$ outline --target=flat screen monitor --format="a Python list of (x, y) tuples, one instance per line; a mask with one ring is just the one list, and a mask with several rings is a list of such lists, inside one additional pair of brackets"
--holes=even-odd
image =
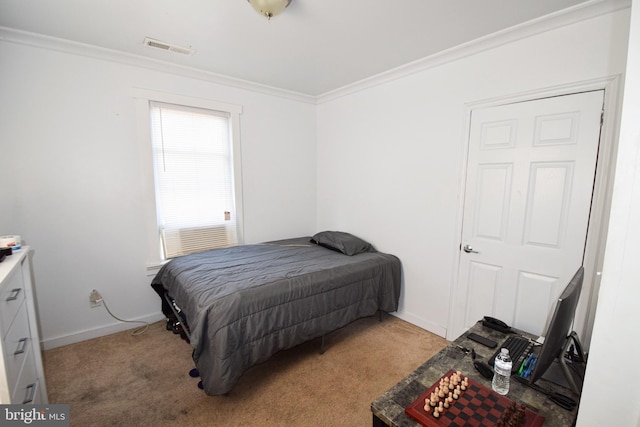
[(581, 357), (583, 356), (582, 349), (576, 334), (571, 329), (584, 278), (584, 268), (581, 266), (566, 286), (557, 301), (553, 315), (544, 336), (545, 338), (534, 369), (531, 375), (530, 382), (533, 383), (540, 379), (547, 371), (551, 366), (555, 359), (559, 359), (563, 373), (572, 389), (579, 394), (580, 390), (570, 376), (571, 374), (567, 368), (564, 356), (571, 337), (574, 341)]

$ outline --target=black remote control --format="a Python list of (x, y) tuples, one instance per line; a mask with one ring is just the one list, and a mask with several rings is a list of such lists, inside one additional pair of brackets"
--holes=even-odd
[(494, 348), (498, 345), (497, 344), (496, 342), (492, 340), (474, 333), (469, 333), (466, 337), (470, 339), (477, 342), (490, 348)]

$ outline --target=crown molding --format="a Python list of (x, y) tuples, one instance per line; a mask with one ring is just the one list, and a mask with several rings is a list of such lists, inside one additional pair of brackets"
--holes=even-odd
[(192, 67), (184, 66), (165, 61), (145, 57), (120, 51), (29, 32), (14, 29), (0, 26), (0, 41), (40, 48), (81, 56), (133, 66), (195, 79), (277, 97), (285, 98), (301, 102), (315, 104), (318, 99), (314, 96), (286, 90), (199, 69)]
[(593, 0), (514, 26), (491, 34), (409, 63), (317, 96), (317, 103), (321, 104), (357, 92), (423, 71), (519, 40), (576, 23), (631, 7), (631, 0)]
[(311, 104), (319, 104), (392, 81), (516, 41), (552, 30), (631, 7), (631, 0), (592, 0), (494, 33), (392, 69), (317, 96), (282, 89), (203, 70), (96, 46), (14, 29), (0, 26), (0, 41), (41, 48), (158, 71), (232, 87), (249, 91)]

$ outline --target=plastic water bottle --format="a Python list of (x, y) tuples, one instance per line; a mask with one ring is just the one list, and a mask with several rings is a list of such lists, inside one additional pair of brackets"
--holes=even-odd
[(496, 357), (494, 363), (494, 374), (492, 382), (492, 387), (498, 394), (505, 395), (508, 393), (512, 366), (512, 362), (509, 354), (509, 350), (505, 348), (502, 348), (500, 353)]

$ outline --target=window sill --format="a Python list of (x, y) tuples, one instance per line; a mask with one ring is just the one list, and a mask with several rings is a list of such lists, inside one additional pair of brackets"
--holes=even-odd
[(170, 260), (165, 260), (163, 261), (158, 261), (154, 263), (151, 263), (146, 266), (146, 276), (154, 276), (158, 273), (162, 266), (164, 266)]

